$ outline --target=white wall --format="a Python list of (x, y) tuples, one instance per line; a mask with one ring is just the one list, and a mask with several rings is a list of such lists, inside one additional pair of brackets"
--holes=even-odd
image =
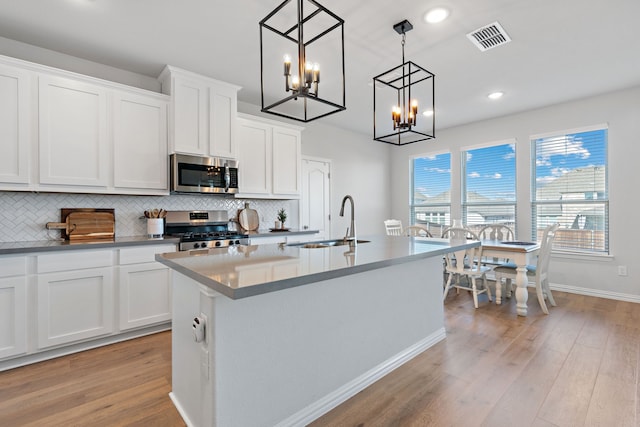
[[(529, 181), (530, 173), (530, 135), (565, 130), (606, 123), (609, 127), (608, 155), (609, 159), (608, 175), (610, 195), (610, 251), (613, 257), (553, 257), (551, 265), (551, 281), (562, 288), (596, 295), (640, 301), (640, 265), (635, 263), (637, 250), (634, 244), (640, 240), (640, 230), (635, 221), (640, 204), (635, 188), (636, 180), (640, 181), (640, 145), (638, 141), (640, 134), (640, 86), (625, 90), (491, 120), (484, 121), (439, 131), (434, 141), (413, 144), (396, 149), (392, 154), (392, 189), (390, 201), (392, 216), (408, 221), (409, 211), (410, 158), (417, 155), (450, 150), (452, 154), (452, 190), (460, 187), (460, 149), (465, 146), (516, 138), (518, 209), (518, 234), (520, 238), (528, 238), (531, 218)], [(461, 217), (459, 190), (452, 191), (452, 216)], [(617, 265), (628, 265), (628, 277), (622, 277), (617, 275)]]
[[(349, 206), (345, 210), (345, 217), (340, 217), (339, 213), (343, 197), (348, 194), (354, 198), (356, 226), (358, 236), (384, 234), (383, 222), (391, 213), (390, 201), (391, 183), (390, 155), (392, 147), (388, 144), (373, 141), (371, 135), (363, 135), (335, 127), (326, 125), (320, 120), (307, 123), (288, 121), (305, 128), (302, 134), (302, 154), (332, 160), (331, 195), (332, 238), (343, 237), (350, 222)], [(272, 115), (259, 113), (259, 106), (238, 102), (238, 111), (279, 120), (284, 120)]]

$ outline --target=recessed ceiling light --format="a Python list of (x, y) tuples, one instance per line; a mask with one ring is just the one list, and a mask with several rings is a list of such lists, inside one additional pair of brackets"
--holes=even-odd
[(488, 98), (494, 100), (501, 98), (504, 94), (503, 92), (497, 91), (499, 92), (494, 92), (487, 95)]
[(443, 7), (438, 7), (428, 11), (424, 16), (424, 21), (431, 24), (438, 23), (444, 21), (448, 17), (450, 13), (448, 9)]

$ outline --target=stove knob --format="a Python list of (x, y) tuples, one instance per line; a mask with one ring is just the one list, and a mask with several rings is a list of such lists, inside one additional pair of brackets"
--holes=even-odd
[(239, 245), (241, 243), (239, 242), (241, 241), (237, 240), (236, 239), (235, 244)]
[(215, 244), (216, 247), (220, 247), (221, 246), (221, 242), (220, 241), (216, 241)]
[(234, 245), (234, 241), (233, 240), (229, 240), (229, 245)]
[(199, 246), (199, 244), (198, 243), (194, 243), (193, 246), (196, 250)]

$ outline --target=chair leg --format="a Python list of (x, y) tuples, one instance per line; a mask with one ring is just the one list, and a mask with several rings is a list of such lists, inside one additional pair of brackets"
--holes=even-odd
[(549, 314), (549, 313), (548, 309), (544, 300), (544, 294), (541, 283), (536, 283), (536, 292), (540, 306), (541, 306), (542, 310), (545, 314)]
[(453, 273), (449, 273), (445, 287), (443, 295), (443, 300), (447, 298), (446, 297), (451, 286), (452, 279), (453, 275)]
[(498, 275), (497, 274), (495, 278), (496, 288), (496, 296), (495, 301), (498, 306), (502, 303), (502, 277)]
[(510, 278), (507, 278), (506, 281), (506, 285), (505, 290), (506, 294), (506, 298), (511, 298), (513, 290), (513, 286), (512, 281)]
[(493, 301), (492, 298), (491, 291), (488, 285), (486, 277), (486, 274), (483, 274), (482, 277), (483, 281), (483, 285), (486, 290), (488, 297), (489, 301)]
[(477, 310), (478, 306), (478, 292), (476, 286), (476, 281), (475, 277), (472, 276), (471, 278), (472, 286), (472, 291), (475, 309), (476, 308)]
[(547, 279), (546, 278), (543, 282), (543, 288), (546, 293), (547, 296), (551, 305), (555, 307), (556, 305), (556, 303), (554, 299), (551, 291), (549, 285), (549, 283)]

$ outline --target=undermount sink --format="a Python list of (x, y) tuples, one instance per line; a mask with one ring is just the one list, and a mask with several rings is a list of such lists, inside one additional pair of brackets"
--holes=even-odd
[[(345, 246), (350, 244), (350, 241), (342, 239), (335, 239), (337, 240), (332, 240), (312, 242), (308, 242), (296, 243), (289, 244), (286, 246), (295, 246), (303, 248), (325, 248), (337, 246)], [(371, 242), (368, 240), (356, 240), (357, 245), (358, 244)]]

